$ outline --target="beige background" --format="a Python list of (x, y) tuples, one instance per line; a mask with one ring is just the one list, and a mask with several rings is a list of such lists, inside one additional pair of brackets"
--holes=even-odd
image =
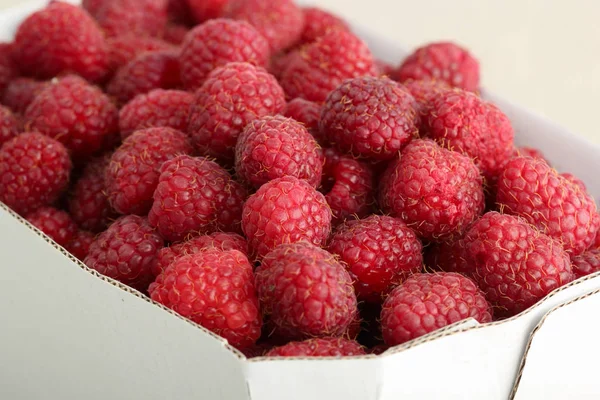
[[(349, 19), (359, 21), (380, 33), (411, 47), (432, 40), (453, 39), (469, 48), (481, 61), (484, 86), (498, 94), (539, 113), (600, 144), (600, 131), (597, 127), (600, 122), (600, 26), (598, 22), (600, 3), (595, 0), (426, 0), (320, 0), (321, 5), (337, 12)], [(23, 3), (28, 0), (0, 0), (0, 8)]]

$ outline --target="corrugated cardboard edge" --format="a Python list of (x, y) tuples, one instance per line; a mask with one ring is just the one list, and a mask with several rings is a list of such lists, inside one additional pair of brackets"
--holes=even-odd
[(514, 399), (517, 393), (527, 362), (527, 358), (536, 334), (543, 326), (548, 317), (558, 310), (559, 310), (572, 304), (585, 299), (594, 295), (600, 294), (600, 289), (592, 291), (557, 306), (548, 311), (536, 326), (530, 334), (518, 371), (513, 388), (511, 389), (510, 400)]
[(242, 361), (246, 358), (240, 351), (229, 345), (225, 339), (208, 330), (200, 325), (184, 317), (172, 310), (157, 302), (140, 292), (118, 281), (101, 274), (85, 265), (85, 264), (75, 257), (40, 230), (34, 226), (3, 203), (0, 201), (0, 208), (18, 221), (30, 228), (31, 231), (45, 241), (64, 256), (88, 273), (96, 278), (101, 280), (153, 305), (165, 311), (179, 319), (193, 326), (221, 343), (224, 347), (228, 349)]

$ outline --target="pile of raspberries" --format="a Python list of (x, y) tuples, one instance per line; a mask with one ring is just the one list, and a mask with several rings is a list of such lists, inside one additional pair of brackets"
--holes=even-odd
[(0, 45), (0, 200), (89, 267), (136, 290), (221, 337), (248, 357), (333, 356), (376, 354), (468, 317), (484, 323), (517, 315), (563, 285), (600, 270), (600, 221), (595, 202), (579, 178), (555, 171), (537, 149), (516, 147), (510, 120), (499, 108), (479, 97), (479, 63), (471, 54), (456, 44), (441, 41), (418, 48), (396, 67), (377, 59), (341, 18), (319, 8), (302, 8), (286, 0), (86, 0), (81, 8), (57, 0), (27, 18), (19, 27), (13, 42)]

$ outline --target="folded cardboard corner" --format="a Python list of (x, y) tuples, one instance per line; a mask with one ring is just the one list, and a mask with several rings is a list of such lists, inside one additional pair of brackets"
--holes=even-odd
[(600, 320), (598, 316), (600, 308), (600, 290), (596, 289), (555, 307), (546, 314), (532, 332), (526, 347), (510, 398), (516, 400), (526, 400), (537, 398), (548, 400), (560, 400), (572, 398), (583, 399), (600, 399), (600, 386), (597, 363), (600, 358)]

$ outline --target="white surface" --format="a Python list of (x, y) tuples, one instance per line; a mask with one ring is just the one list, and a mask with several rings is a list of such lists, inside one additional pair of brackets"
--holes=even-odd
[(542, 399), (551, 400), (577, 399), (582, 400), (600, 398), (600, 385), (598, 381), (598, 375), (597, 362), (600, 358), (600, 347), (598, 343), (598, 311), (600, 307), (600, 294), (596, 291), (594, 295), (580, 299), (566, 306), (558, 308), (550, 312), (538, 328), (532, 338), (522, 376), (514, 400)]
[[(554, 293), (526, 313), (508, 321), (480, 326), (468, 321), (421, 338), (378, 357), (342, 360), (243, 360), (226, 348), (223, 342), (204, 330), (94, 275), (69, 259), (0, 207), (0, 282), (2, 327), (0, 339), (0, 399), (142, 399), (279, 400), (317, 400), (474, 399), (505, 400), (510, 393), (529, 334), (547, 311), (557, 305), (600, 287), (600, 276), (580, 281)], [(592, 173), (598, 169), (598, 148), (551, 123), (498, 99), (498, 104), (510, 115), (521, 142), (537, 145), (560, 167), (580, 174), (596, 197), (600, 197), (600, 184)], [(395, 44), (362, 31), (377, 55), (397, 60), (402, 52)], [(543, 376), (546, 369), (556, 367), (547, 361), (525, 367)], [(0, 17), (0, 25), (5, 33), (11, 27)], [(562, 330), (564, 323), (559, 320), (554, 329)], [(580, 358), (589, 353), (582, 347)], [(577, 318), (573, 325), (587, 322)], [(571, 340), (579, 340), (575, 333)]]
[[(317, 0), (319, 4), (364, 25), (370, 26), (377, 34), (409, 48), (434, 40), (453, 39), (468, 47), (481, 60), (483, 83), (487, 88), (528, 108), (543, 114), (558, 123), (600, 144), (600, 133), (597, 106), (600, 102), (600, 24), (596, 23), (600, 10), (600, 2), (593, 0), (479, 0), (368, 0)], [(0, 0), (0, 8), (25, 3), (30, 0)]]

